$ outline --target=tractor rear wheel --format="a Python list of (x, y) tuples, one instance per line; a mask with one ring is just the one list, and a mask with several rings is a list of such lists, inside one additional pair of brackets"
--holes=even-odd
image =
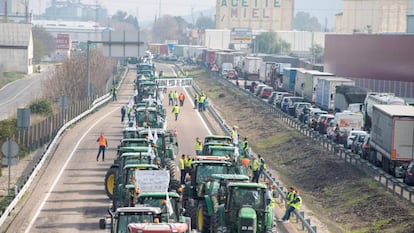
[(209, 233), (210, 231), (210, 217), (208, 214), (207, 206), (205, 202), (206, 201), (201, 201), (198, 203), (197, 214), (197, 228), (199, 232), (205, 233)]
[(114, 192), (115, 182), (117, 170), (115, 167), (111, 167), (107, 172), (105, 176), (105, 191), (109, 199), (113, 200), (113, 196)]
[(167, 158), (166, 157), (165, 162), (166, 167), (170, 173), (170, 179), (173, 180), (180, 180), (180, 176), (179, 178), (177, 167), (173, 160), (169, 159), (171, 158)]
[(221, 226), (217, 228), (217, 233), (228, 233), (229, 232), (226, 227)]

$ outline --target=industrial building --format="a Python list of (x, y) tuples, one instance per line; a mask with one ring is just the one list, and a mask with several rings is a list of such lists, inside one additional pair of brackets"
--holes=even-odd
[(2, 72), (11, 71), (29, 74), (33, 73), (33, 47), (32, 28), (32, 24), (10, 23), (0, 23), (0, 71)]
[(274, 31), (283, 30), (288, 31), (293, 29), (294, 7), (294, 0), (276, 0), (258, 1), (216, 0), (216, 29), (248, 28), (252, 30), (257, 30)]

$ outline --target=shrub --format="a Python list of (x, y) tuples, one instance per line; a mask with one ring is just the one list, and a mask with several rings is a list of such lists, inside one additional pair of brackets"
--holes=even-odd
[(31, 113), (43, 115), (49, 116), (53, 114), (52, 104), (47, 100), (37, 100), (33, 102), (29, 105), (29, 106)]

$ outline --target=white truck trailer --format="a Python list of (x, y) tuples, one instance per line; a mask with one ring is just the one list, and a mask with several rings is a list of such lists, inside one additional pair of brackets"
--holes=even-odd
[(373, 105), (372, 112), (372, 125), (370, 137), (370, 147), (371, 149), (369, 159), (371, 163), (382, 166), (383, 170), (397, 177), (402, 177), (408, 164), (414, 159), (414, 107), (405, 105)]

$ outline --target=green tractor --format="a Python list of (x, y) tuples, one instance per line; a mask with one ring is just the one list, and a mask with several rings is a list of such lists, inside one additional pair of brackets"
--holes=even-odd
[(139, 179), (139, 177), (135, 177), (135, 170), (160, 170), (159, 166), (155, 164), (144, 164), (134, 163), (131, 161), (133, 163), (128, 163), (123, 167), (122, 172), (118, 179), (115, 179), (114, 186), (113, 196), (112, 201), (112, 209), (114, 212), (117, 208), (121, 207), (134, 206), (136, 201), (136, 198), (140, 191), (136, 187), (136, 179)]
[(122, 168), (133, 159), (135, 163), (156, 164), (158, 159), (151, 159), (151, 155), (148, 152), (148, 146), (127, 146), (123, 147), (119, 147), (117, 153), (118, 155), (107, 171), (105, 177), (105, 191), (108, 197), (113, 201), (113, 194), (116, 180), (119, 184), (121, 178), (119, 177), (122, 173)]
[(157, 128), (164, 129), (166, 125), (165, 119), (165, 115), (162, 115), (157, 107), (138, 107), (135, 111), (135, 120), (136, 126), (137, 124), (139, 128), (149, 128), (147, 127), (153, 128)]
[(160, 164), (162, 168), (169, 170), (171, 179), (175, 186), (180, 187), (179, 176), (174, 160), (178, 152), (178, 144), (177, 139), (174, 135), (173, 130), (153, 129), (140, 129), (138, 132), (138, 137), (143, 138), (149, 138), (149, 134), (155, 134), (151, 137), (154, 137), (156, 132), (157, 139), (154, 146), (154, 150), (157, 157), (160, 158)]
[(111, 233), (124, 233), (128, 232), (128, 225), (131, 223), (153, 223), (157, 217), (157, 219), (161, 219), (162, 211), (159, 207), (135, 206), (137, 207), (126, 207), (118, 208), (114, 211), (108, 210), (110, 216), (106, 216), (99, 220), (99, 225), (100, 229), (109, 229)]
[(184, 216), (182, 207), (180, 201), (181, 197), (178, 193), (174, 192), (168, 192), (168, 197), (171, 204), (171, 209), (168, 208), (167, 193), (163, 192), (149, 192), (145, 193), (139, 194), (137, 200), (137, 204), (140, 205), (158, 207), (162, 210), (162, 215), (161, 222), (189, 222), (190, 220), (189, 218)]
[[(272, 232), (273, 224), (273, 213), (274, 209), (269, 205), (271, 201), (268, 188), (265, 184), (257, 183), (235, 182), (228, 182), (222, 189), (222, 185), (219, 187), (216, 195), (211, 195), (210, 198), (206, 199), (207, 207), (209, 213), (214, 213), (211, 227), (212, 232), (221, 233), (240, 233), (244, 232), (263, 233), (268, 233)], [(214, 207), (213, 199), (217, 198), (217, 203)]]
[(204, 199), (200, 199), (198, 203), (197, 214), (196, 218), (197, 220), (197, 230), (200, 232), (208, 233), (214, 230), (211, 226), (214, 226), (215, 221), (214, 215), (217, 211), (219, 200), (221, 203), (225, 195), (219, 195), (220, 201), (218, 198), (218, 192), (220, 189), (220, 193), (225, 193), (225, 189), (229, 182), (249, 182), (249, 177), (245, 175), (225, 174), (212, 174), (210, 178), (204, 185), (203, 189), (205, 194)]
[(192, 228), (196, 228), (196, 215), (199, 201), (204, 199), (205, 192), (204, 188), (204, 184), (209, 180), (212, 174), (236, 174), (236, 169), (233, 163), (229, 161), (225, 157), (209, 156), (197, 156), (195, 160), (192, 163), (192, 168), (190, 174), (190, 180), (187, 180), (183, 191), (183, 205), (186, 210), (186, 215), (191, 217)]

